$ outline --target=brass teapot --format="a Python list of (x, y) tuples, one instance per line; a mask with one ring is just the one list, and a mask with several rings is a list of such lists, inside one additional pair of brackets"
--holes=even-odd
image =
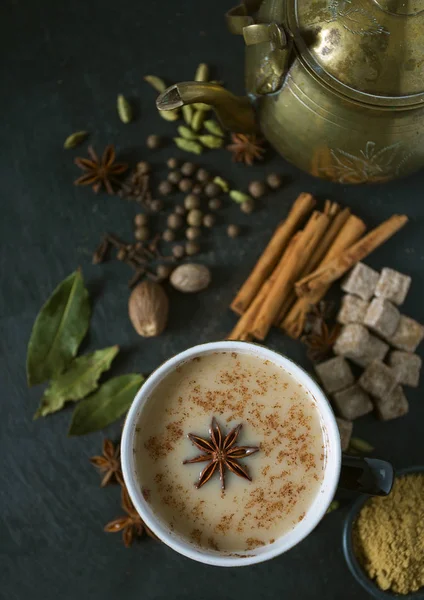
[(213, 106), (222, 124), (233, 131), (248, 133), (260, 130), (281, 155), (298, 167), (314, 175), (340, 183), (384, 182), (412, 172), (424, 165), (424, 0), (246, 0), (226, 15), (230, 32), (243, 35), (246, 46), (246, 81), (247, 97), (236, 97), (219, 85), (211, 83), (185, 82), (171, 86), (156, 100), (159, 110), (173, 109), (189, 103), (203, 102)]

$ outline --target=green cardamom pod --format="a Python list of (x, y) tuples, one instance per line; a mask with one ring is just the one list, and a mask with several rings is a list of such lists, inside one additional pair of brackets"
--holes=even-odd
[(223, 137), (224, 137), (225, 133), (217, 122), (211, 119), (205, 121), (204, 124), (205, 129), (212, 134), (216, 136)]
[(64, 148), (66, 149), (70, 149), (75, 147), (82, 143), (88, 136), (88, 132), (84, 131), (79, 131), (72, 134), (67, 137), (64, 143)]
[(201, 145), (196, 141), (192, 140), (188, 140), (180, 137), (175, 137), (174, 141), (177, 147), (187, 152), (193, 153), (199, 155), (201, 154), (203, 150)]
[(152, 86), (157, 92), (162, 93), (166, 88), (167, 87), (164, 81), (160, 78), (156, 76), (150, 75), (145, 75), (144, 80)]
[(194, 111), (193, 107), (190, 105), (183, 105), (182, 108), (182, 112), (184, 120), (185, 121), (187, 125), (191, 125), (192, 120)]
[(205, 112), (203, 111), (196, 111), (193, 115), (191, 122), (191, 126), (194, 131), (197, 132), (201, 129), (205, 118)]
[(219, 176), (215, 176), (217, 177), (214, 177), (213, 182), (217, 184), (225, 193), (228, 193), (230, 188), (229, 187), (229, 183)]
[(374, 447), (366, 441), (360, 438), (356, 437), (352, 437), (350, 440), (349, 446), (349, 450), (353, 449), (358, 451), (364, 453), (372, 452), (374, 449)]
[(160, 117), (167, 121), (173, 121), (171, 122), (178, 120), (180, 117), (180, 113), (178, 109), (175, 109), (171, 110), (165, 110), (159, 111), (158, 110)]
[(326, 514), (328, 514), (336, 510), (340, 507), (340, 502), (336, 500), (333, 500), (330, 504), (326, 512)]
[(183, 125), (180, 125), (177, 130), (180, 137), (181, 137), (187, 140), (195, 140), (199, 137), (188, 127)]
[(212, 106), (204, 103), (194, 103), (192, 105), (195, 110), (200, 111), (208, 112), (208, 111), (212, 110)]
[(217, 137), (213, 135), (202, 135), (198, 136), (199, 141), (206, 147), (212, 149), (214, 149), (221, 148), (223, 144), (223, 139), (219, 137)]
[(119, 117), (122, 122), (126, 124), (130, 123), (132, 121), (133, 113), (132, 108), (130, 104), (126, 98), (120, 93), (117, 98), (117, 109)]
[(194, 80), (198, 82), (207, 82), (209, 77), (209, 69), (208, 65), (204, 63), (200, 63), (197, 68), (195, 75)]
[(251, 197), (249, 195), (237, 190), (231, 190), (229, 193), (230, 198), (236, 202), (238, 203), (242, 203), (246, 201), (251, 201)]

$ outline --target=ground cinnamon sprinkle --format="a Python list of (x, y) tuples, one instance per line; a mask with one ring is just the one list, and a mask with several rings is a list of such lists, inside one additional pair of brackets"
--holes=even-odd
[(381, 589), (401, 594), (407, 594), (419, 590), (424, 584), (424, 474), (412, 474), (396, 479), (391, 495), (384, 497), (375, 497), (366, 502), (360, 513), (353, 530), (354, 549), (359, 561), (370, 578), (374, 580)]

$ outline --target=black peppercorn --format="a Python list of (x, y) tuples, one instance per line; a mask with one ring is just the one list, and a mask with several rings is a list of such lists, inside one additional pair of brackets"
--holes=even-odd
[(177, 159), (175, 158), (169, 158), (167, 161), (167, 165), (169, 169), (175, 169), (177, 168), (179, 163)]
[(185, 253), (185, 251), (184, 246), (180, 245), (177, 245), (173, 247), (172, 252), (175, 258), (180, 258), (184, 257)]
[(194, 164), (190, 162), (186, 162), (182, 165), (181, 170), (181, 172), (184, 176), (189, 177), (195, 173), (196, 168), (195, 164)]
[(196, 176), (196, 178), (198, 182), (204, 183), (210, 180), (210, 176), (209, 172), (202, 168), (201, 168), (197, 171)]
[(148, 219), (147, 215), (143, 214), (139, 213), (141, 214), (137, 214), (134, 218), (134, 223), (136, 227), (140, 227), (145, 225), (148, 223)]
[(214, 215), (210, 214), (206, 214), (203, 218), (203, 225), (208, 228), (212, 228), (215, 223), (216, 219)]
[(249, 214), (253, 212), (254, 208), (254, 202), (253, 198), (249, 198), (240, 204), (240, 207), (241, 211), (247, 214)]
[(204, 192), (208, 198), (213, 198), (217, 196), (222, 192), (222, 188), (218, 185), (216, 183), (210, 182), (205, 186), (204, 191)]
[(162, 236), (163, 240), (167, 242), (171, 242), (175, 240), (175, 232), (170, 229), (166, 229), (163, 233)]
[(158, 265), (156, 269), (156, 275), (160, 278), (158, 279), (164, 280), (168, 278), (172, 271), (172, 267), (162, 264), (163, 265)]
[(188, 213), (187, 218), (187, 223), (191, 226), (196, 227), (200, 227), (202, 223), (203, 215), (202, 211), (198, 209), (193, 209)]
[(227, 226), (227, 233), (228, 237), (232, 238), (236, 238), (239, 234), (240, 233), (240, 229), (239, 226), (232, 224)]
[(162, 139), (160, 136), (156, 135), (149, 135), (146, 140), (146, 144), (149, 149), (155, 149), (159, 148), (162, 144)]
[(189, 192), (192, 188), (193, 187), (193, 183), (191, 179), (185, 178), (184, 178), (179, 182), (178, 187), (181, 192), (185, 193)]
[(208, 205), (210, 210), (217, 210), (222, 207), (222, 203), (221, 199), (217, 198), (213, 198), (209, 200)]
[(190, 240), (194, 240), (199, 238), (201, 234), (201, 231), (199, 227), (188, 227), (186, 230), (185, 234), (187, 239)]
[(266, 181), (268, 185), (271, 189), (277, 189), (281, 187), (282, 183), (282, 177), (276, 173), (272, 173), (267, 176)]
[(249, 185), (248, 190), (252, 197), (256, 198), (260, 198), (266, 193), (267, 189), (266, 185), (264, 182), (260, 181), (252, 181)]
[(201, 184), (197, 183), (196, 182), (193, 186), (192, 191), (193, 194), (200, 195), (203, 191), (203, 187)]
[(146, 241), (148, 240), (150, 236), (150, 232), (148, 228), (144, 226), (137, 228), (134, 233), (134, 236), (136, 240), (141, 241)]
[(185, 251), (188, 256), (192, 256), (199, 253), (200, 249), (200, 247), (198, 243), (191, 241), (190, 241), (185, 244)]
[(158, 187), (158, 191), (161, 195), (166, 196), (173, 192), (174, 189), (172, 185), (169, 181), (164, 181), (160, 182)]
[(156, 213), (161, 211), (162, 210), (164, 205), (162, 200), (158, 199), (154, 199), (149, 204), (151, 211)]
[(190, 194), (185, 197), (184, 201), (184, 205), (187, 210), (191, 210), (197, 208), (199, 208), (200, 204), (200, 199), (197, 195), (193, 194)]
[(167, 220), (167, 224), (170, 229), (176, 230), (182, 227), (184, 221), (181, 215), (180, 215), (173, 213), (168, 216)]
[(175, 205), (174, 212), (177, 214), (183, 216), (186, 214), (186, 208), (185, 210), (184, 206), (178, 205), (176, 207)]
[(150, 172), (151, 168), (150, 164), (146, 161), (141, 161), (137, 163), (136, 168), (137, 173), (142, 174), (147, 174)]
[(167, 179), (169, 182), (176, 185), (177, 184), (181, 181), (182, 177), (181, 173), (180, 172), (175, 170), (176, 171), (172, 171), (168, 174)]

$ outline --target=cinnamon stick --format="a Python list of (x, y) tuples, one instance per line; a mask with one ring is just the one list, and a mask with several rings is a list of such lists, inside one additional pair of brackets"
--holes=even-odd
[[(317, 304), (326, 294), (331, 284), (329, 284), (301, 298), (298, 298), (285, 318), (280, 322), (280, 326), (287, 334), (293, 338), (297, 338), (303, 333), (306, 316), (311, 305)], [(340, 230), (326, 254), (320, 263), (320, 268), (328, 263), (341, 252), (352, 245), (364, 234), (366, 227), (363, 221), (354, 215), (350, 215)]]
[(236, 325), (227, 338), (233, 340), (248, 340), (253, 338), (250, 332), (251, 328), (264, 300), (268, 294), (277, 276), (279, 271), (282, 267), (281, 265), (288, 261), (294, 245), (302, 232), (297, 232), (291, 239), (281, 260), (268, 279), (263, 284), (255, 299), (251, 303), (249, 307), (243, 314), (238, 321)]
[(283, 252), (294, 233), (316, 204), (316, 201), (310, 193), (301, 193), (294, 203), (285, 221), (280, 223), (264, 251), (247, 279), (232, 302), (231, 309), (238, 314), (242, 314), (248, 307), (255, 297), (263, 283), (270, 275), (280, 259)]
[(288, 260), (284, 260), (284, 255), (278, 266), (278, 273), (272, 286), (262, 304), (250, 331), (257, 339), (263, 340), (266, 336), (280, 309), (292, 288), (294, 283), (302, 271), (317, 247), (329, 223), (329, 217), (319, 212), (315, 211), (310, 218), (300, 236), (295, 240)]
[(303, 278), (296, 283), (296, 293), (301, 297), (306, 295), (333, 282), (343, 275), (358, 262), (362, 260), (391, 237), (402, 227), (407, 223), (408, 219), (407, 215), (394, 215), (370, 232), (355, 244), (341, 253), (332, 260), (312, 273)]

